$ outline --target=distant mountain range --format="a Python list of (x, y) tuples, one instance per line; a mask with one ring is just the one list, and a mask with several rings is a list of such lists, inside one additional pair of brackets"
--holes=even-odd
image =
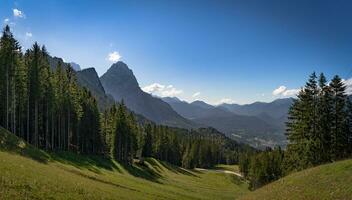
[(197, 101), (190, 103), (174, 98), (167, 97), (162, 99), (166, 102), (169, 103), (174, 110), (184, 117), (193, 121), (198, 124), (201, 124), (207, 126), (211, 126), (223, 132), (234, 139), (250, 144), (256, 147), (274, 146), (276, 145), (285, 146), (287, 142), (284, 134), (285, 128), (285, 122), (287, 119), (287, 115), (289, 108), (293, 102), (293, 98), (279, 99), (269, 103), (258, 102), (251, 104), (244, 105), (232, 104), (222, 104), (218, 106), (213, 106), (201, 101)]

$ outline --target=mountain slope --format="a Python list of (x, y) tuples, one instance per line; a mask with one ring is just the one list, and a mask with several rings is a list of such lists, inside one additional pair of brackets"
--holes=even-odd
[(264, 113), (273, 118), (276, 119), (280, 118), (287, 115), (289, 107), (291, 106), (293, 102), (293, 98), (287, 98), (283, 99), (277, 99), (273, 101), (268, 103), (262, 102), (257, 102), (250, 104), (241, 105), (235, 104), (220, 104), (222, 105), (218, 106), (226, 109), (236, 114), (242, 115), (257, 116), (263, 113)]
[(124, 100), (127, 107), (133, 111), (144, 116), (149, 119), (159, 124), (178, 127), (187, 128), (191, 128), (196, 126), (194, 123), (184, 118), (174, 111), (171, 106), (160, 99), (152, 96), (149, 94), (141, 90), (135, 77), (132, 71), (128, 67), (125, 63), (119, 61), (111, 66), (111, 67), (100, 79), (107, 93), (112, 95), (116, 101)]
[(80, 71), (81, 69), (80, 65), (74, 62), (70, 62), (71, 67), (76, 71)]
[(114, 104), (114, 99), (110, 96), (106, 94), (104, 89), (101, 83), (97, 73), (95, 69), (93, 68), (87, 68), (89, 69), (84, 69), (81, 71), (77, 71), (76, 76), (77, 74), (77, 80), (79, 85), (87, 88), (93, 95), (97, 100), (98, 101), (98, 105), (100, 110), (103, 110), (109, 107)]
[[(190, 103), (173, 98), (167, 97), (163, 98), (162, 99), (162, 100), (168, 103), (177, 113), (186, 118), (190, 119), (194, 119), (204, 117), (210, 115), (214, 112), (221, 112), (225, 113), (227, 112), (225, 111), (216, 109), (216, 108), (211, 106), (207, 106), (199, 101), (197, 102)], [(226, 113), (231, 114), (232, 113), (228, 112)]]
[(237, 104), (221, 104), (219, 107), (240, 115), (255, 116), (261, 119), (271, 125), (275, 127), (283, 134), (286, 128), (285, 122), (287, 122), (288, 112), (290, 107), (293, 103), (294, 98), (286, 98), (282, 99), (277, 99), (273, 101), (268, 103), (262, 102), (256, 102), (252, 104), (239, 105)]
[(208, 200), (219, 199), (232, 199), (243, 195), (248, 192), (247, 184), (231, 174), (219, 173), (208, 171), (201, 172), (194, 170), (187, 170), (177, 167), (152, 159), (147, 159), (144, 166), (137, 165), (131, 166), (124, 166), (111, 160), (105, 159), (95, 156), (84, 156), (66, 152), (56, 153), (47, 153), (37, 149), (27, 144), (22, 140), (0, 127), (0, 199), (44, 199), (131, 199), (183, 199), (187, 200), (192, 199), (203, 199)]
[(163, 100), (170, 104), (173, 109), (182, 116), (187, 118), (199, 124), (213, 127), (226, 134), (230, 137), (237, 140), (251, 145), (255, 147), (262, 148), (268, 146), (272, 147), (276, 145), (284, 146), (286, 143), (286, 138), (283, 133), (283, 128), (278, 125), (281, 121), (272, 117), (265, 113), (261, 113), (257, 116), (241, 115), (234, 113), (223, 107), (216, 107), (201, 101), (197, 101), (190, 103), (172, 98), (163, 98)]
[(350, 183), (352, 182), (352, 159), (349, 160), (341, 161), (334, 163), (323, 165), (305, 170), (300, 172), (294, 173), (279, 180), (269, 184), (249, 194), (243, 198), (243, 200), (260, 199), (266, 200), (283, 199), (297, 200), (306, 199), (314, 200), (329, 199), (333, 200), (337, 199), (351, 199), (352, 195), (352, 187)]

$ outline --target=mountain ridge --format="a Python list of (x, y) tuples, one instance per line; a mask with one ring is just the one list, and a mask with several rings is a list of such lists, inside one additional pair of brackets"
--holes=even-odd
[(241, 105), (235, 104), (223, 104), (216, 106), (211, 105), (199, 100), (189, 103), (185, 101), (175, 101), (175, 99), (165, 98), (161, 98), (165, 101), (170, 104), (172, 108), (182, 116), (202, 125), (211, 126), (226, 134), (228, 136), (234, 139), (251, 145), (255, 147), (263, 148), (267, 146), (273, 147), (277, 145), (284, 146), (288, 143), (284, 134), (285, 128), (285, 122), (287, 118), (287, 112), (293, 100), (291, 98), (274, 100), (275, 101), (267, 103), (261, 102), (257, 102), (250, 104)]
[(111, 66), (100, 78), (101, 82), (107, 93), (112, 95), (114, 97), (115, 101), (119, 102), (123, 100), (127, 107), (136, 113), (140, 114), (153, 121), (159, 124), (184, 128), (194, 128), (198, 126), (195, 123), (183, 117), (173, 110), (171, 106), (167, 103), (158, 98), (154, 97), (150, 94), (146, 93), (140, 88), (137, 80), (132, 71), (126, 64), (121, 61), (118, 61)]

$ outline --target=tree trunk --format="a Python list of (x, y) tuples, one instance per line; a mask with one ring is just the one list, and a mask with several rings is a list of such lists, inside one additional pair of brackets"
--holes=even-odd
[(27, 142), (31, 143), (30, 142), (30, 139), (29, 134), (30, 130), (29, 132), (30, 126), (29, 122), (30, 124), (30, 118), (29, 111), (30, 113), (29, 108), (29, 95), (28, 93), (27, 106), (27, 125), (26, 123), (27, 127), (27, 133), (26, 131), (27, 138)]
[(46, 150), (48, 150), (49, 134), (49, 111), (48, 104), (47, 102), (46, 109), (46, 127), (45, 142), (45, 146)]
[(68, 108), (67, 119), (68, 117), (67, 122), (67, 136), (66, 140), (68, 141), (66, 141), (67, 145), (67, 149), (65, 150), (69, 150), (70, 146), (70, 139), (71, 135), (70, 130), (70, 105)]
[(35, 143), (34, 143), (37, 148), (38, 146), (38, 102), (36, 99), (35, 104), (35, 135), (34, 140), (35, 138)]
[(51, 123), (51, 130), (52, 128), (51, 133), (51, 149), (54, 150), (54, 115), (52, 111), (51, 118), (52, 122)]
[(13, 132), (16, 136), (17, 135), (16, 132), (16, 86), (17, 85), (13, 84)]
[(8, 125), (9, 121), (8, 114), (9, 116), (8, 110), (9, 112), (8, 106), (9, 108), (9, 74), (8, 70), (9, 70), (7, 67), (6, 72), (6, 126), (5, 126), (7, 130), (9, 129)]

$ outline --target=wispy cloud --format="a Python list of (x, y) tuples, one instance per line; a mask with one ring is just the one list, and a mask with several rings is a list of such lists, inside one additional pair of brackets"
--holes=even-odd
[(121, 59), (121, 55), (116, 51), (109, 53), (107, 59), (111, 62), (116, 62), (120, 60)]
[(288, 90), (287, 89), (284, 93), (283, 91), (283, 96), (295, 96), (299, 93), (300, 89), (292, 89)]
[(25, 18), (25, 16), (24, 12), (19, 10), (15, 8), (13, 10), (13, 14), (15, 18)]
[(25, 34), (26, 38), (31, 38), (33, 36), (31, 32), (26, 32)]
[(275, 96), (280, 95), (284, 92), (285, 92), (286, 88), (285, 86), (280, 86), (271, 93)]
[(154, 84), (148, 85), (142, 88), (142, 90), (148, 93), (156, 95), (163, 97), (174, 97), (178, 95), (183, 93), (183, 90), (177, 89), (172, 85), (170, 85), (166, 86), (158, 83), (152, 83)]
[(343, 81), (346, 87), (346, 92), (349, 96), (350, 95), (352, 94), (352, 78), (348, 78), (350, 79), (344, 80)]
[(300, 89), (287, 89), (287, 87), (285, 86), (279, 86), (279, 87), (274, 90), (273, 90), (272, 94), (275, 96), (283, 96), (287, 97), (291, 96), (295, 96), (299, 93)]
[(10, 20), (8, 19), (10, 18), (5, 18), (3, 22), (4, 24), (8, 24)]
[(164, 90), (165, 86), (158, 83), (153, 83), (153, 84), (143, 87), (142, 90), (148, 93), (154, 93), (159, 92), (163, 90)]
[(192, 95), (193, 98), (197, 97), (202, 93), (199, 92), (197, 92)]

